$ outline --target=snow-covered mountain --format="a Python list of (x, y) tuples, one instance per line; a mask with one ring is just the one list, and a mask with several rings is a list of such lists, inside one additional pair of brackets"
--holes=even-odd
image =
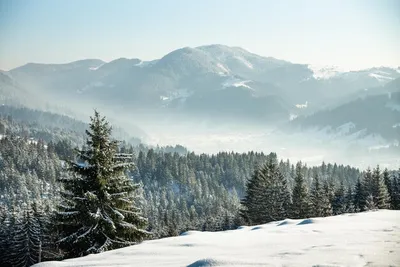
[(361, 91), (356, 99), (349, 98), (348, 102), (315, 112), (314, 114), (306, 116), (300, 116), (294, 119), (289, 123), (289, 127), (285, 129), (288, 132), (304, 133), (312, 138), (328, 141), (332, 141), (345, 140), (347, 143), (370, 149), (387, 148), (391, 147), (396, 149), (397, 153), (400, 152), (399, 148), (400, 136), (400, 127), (396, 126), (400, 124), (400, 87), (398, 82), (400, 78), (382, 87), (374, 88), (369, 91)]
[(65, 64), (37, 64), (31, 63), (12, 70), (7, 73), (26, 90), (35, 95), (41, 95), (62, 103), (86, 104), (130, 111), (141, 109), (164, 113), (195, 114), (208, 118), (229, 117), (257, 118), (266, 121), (285, 121), (296, 116), (313, 112), (369, 88), (382, 86), (400, 77), (400, 69), (382, 67), (350, 72), (340, 71), (333, 67), (318, 68), (307, 64), (297, 64), (269, 57), (263, 57), (249, 52), (241, 48), (221, 45), (209, 45), (192, 48), (188, 47), (178, 49), (157, 60), (149, 61), (122, 58), (107, 62), (94, 59), (82, 60)]
[(40, 267), (105, 266), (176, 266), (200, 267), (213, 266), (314, 266), (397, 266), (400, 261), (399, 233), (400, 221), (400, 212), (392, 210), (378, 210), (380, 211), (351, 214), (347, 214), (331, 217), (296, 220), (289, 219), (251, 227), (243, 226), (236, 230), (217, 232), (205, 232), (189, 231), (179, 236), (144, 242), (137, 245), (93, 255), (57, 262), (44, 262), (33, 266)]

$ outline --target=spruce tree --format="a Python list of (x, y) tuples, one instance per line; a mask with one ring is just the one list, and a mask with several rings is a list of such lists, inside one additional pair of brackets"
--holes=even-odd
[(378, 208), (376, 204), (376, 202), (372, 194), (370, 194), (366, 197), (364, 210), (369, 211), (376, 210)]
[(11, 262), (13, 266), (30, 266), (37, 263), (41, 261), (42, 246), (41, 241), (42, 233), (38, 219), (39, 218), (35, 218), (34, 213), (30, 205), (23, 211), (14, 228), (12, 235), (11, 248), (12, 246), (11, 258)]
[(330, 196), (333, 195), (333, 190), (327, 180), (325, 180), (323, 184), (323, 193), (321, 201), (321, 209), (322, 213), (321, 216), (323, 217), (332, 216), (333, 210), (332, 212), (332, 207), (331, 203)]
[(302, 172), (302, 165), (300, 161), (296, 166), (296, 174), (295, 178), (293, 191), (292, 196), (292, 206), (291, 210), (292, 218), (296, 219), (305, 218), (309, 216), (310, 208), (310, 203), (308, 194), (308, 190)]
[(133, 167), (130, 155), (117, 154), (118, 142), (111, 139), (112, 130), (105, 118), (96, 111), (92, 118), (87, 133), (86, 148), (78, 151), (78, 161), (68, 161), (71, 176), (61, 178), (64, 189), (61, 193), (62, 201), (59, 205), (56, 214), (56, 220), (60, 236), (59, 245), (66, 257), (77, 257), (92, 253), (97, 253), (134, 244), (143, 240), (149, 233), (143, 229), (147, 220), (140, 215), (140, 211), (135, 205), (135, 193), (139, 186), (126, 176), (127, 169)]
[(377, 166), (374, 170), (373, 172), (374, 188), (373, 194), (375, 202), (375, 206), (376, 205), (378, 209), (385, 209), (389, 208), (390, 202), (390, 197), (386, 186), (380, 171), (379, 166)]
[(354, 194), (351, 186), (348, 186), (348, 188), (346, 192), (345, 199), (345, 212), (351, 213), (355, 212), (354, 201)]
[(364, 172), (362, 184), (363, 198), (362, 203), (365, 205), (364, 208), (367, 207), (366, 203), (368, 197), (369, 205), (370, 207), (371, 205), (371, 195), (374, 202), (374, 205), (375, 207), (377, 194), (376, 185), (373, 175), (373, 174), (370, 168), (369, 168)]
[(342, 181), (339, 186), (336, 190), (334, 195), (333, 206), (332, 204), (333, 214), (336, 215), (341, 214), (345, 212), (346, 208), (345, 191), (345, 189)]
[(354, 192), (353, 203), (355, 211), (356, 212), (364, 211), (365, 205), (365, 200), (366, 200), (364, 192), (364, 188), (360, 178), (359, 177), (355, 186)]
[(395, 174), (393, 175), (391, 185), (392, 183), (391, 189), (392, 187), (391, 205), (391, 208), (395, 210), (399, 210), (400, 208), (400, 169), (397, 173), (397, 175)]
[(322, 185), (321, 185), (318, 173), (316, 172), (315, 172), (311, 187), (310, 194), (311, 210), (310, 215), (314, 217), (322, 217), (324, 216), (323, 199), (325, 196)]
[(390, 174), (387, 168), (386, 167), (383, 173), (382, 172), (383, 178), (383, 180), (385, 185), (387, 189), (389, 201), (388, 206), (387, 208), (391, 208), (393, 193), (392, 183), (391, 179)]
[(290, 207), (290, 193), (287, 186), (286, 178), (280, 172), (276, 155), (271, 154), (265, 164), (261, 168), (256, 170), (248, 183), (245, 197), (242, 201), (242, 206), (241, 215), (249, 224), (260, 224), (287, 218), (288, 214), (288, 210)]

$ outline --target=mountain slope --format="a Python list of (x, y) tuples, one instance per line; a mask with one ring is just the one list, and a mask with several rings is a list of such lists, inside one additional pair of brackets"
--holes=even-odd
[(297, 118), (290, 123), (293, 128), (302, 130), (313, 129), (320, 130), (325, 128), (344, 135), (349, 135), (357, 133), (360, 137), (372, 134), (379, 135), (388, 140), (395, 140), (400, 141), (400, 91), (398, 92), (365, 96), (330, 109), (323, 110), (315, 113), (309, 116), (302, 116)]

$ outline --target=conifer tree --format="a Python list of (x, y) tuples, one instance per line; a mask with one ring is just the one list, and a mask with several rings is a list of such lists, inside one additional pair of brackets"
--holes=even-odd
[(311, 209), (311, 213), (310, 215), (314, 217), (323, 217), (324, 215), (324, 206), (323, 208), (324, 203), (323, 198), (326, 198), (326, 195), (324, 193), (323, 188), (320, 182), (319, 176), (317, 172), (315, 172), (314, 175), (313, 181), (311, 187), (310, 193)]
[(353, 191), (351, 186), (349, 186), (346, 192), (345, 201), (345, 212), (351, 213), (355, 212), (354, 201), (354, 196)]
[(30, 205), (22, 213), (20, 218), (18, 219), (12, 234), (12, 240), (11, 245), (12, 249), (11, 256), (11, 262), (13, 266), (23, 267), (24, 266), (30, 266), (37, 263), (41, 261), (42, 245), (41, 243), (42, 233), (38, 219), (34, 215), (34, 213)]
[[(369, 167), (364, 173), (362, 183), (363, 199), (362, 203), (366, 206), (364, 207), (368, 206), (366, 204), (367, 198), (371, 198), (372, 195), (372, 199), (376, 204), (376, 199), (377, 193), (375, 181), (371, 170)], [(368, 199), (369, 202), (371, 202), (371, 199)]]
[(388, 195), (388, 207), (386, 208), (391, 208), (393, 193), (392, 183), (391, 179), (390, 174), (387, 168), (386, 167), (382, 174), (383, 176), (383, 180), (385, 185), (387, 189)]
[(370, 194), (366, 197), (364, 210), (368, 211), (375, 210), (378, 208), (375, 202), (375, 200), (372, 194)]
[(80, 162), (68, 161), (72, 176), (61, 178), (64, 189), (61, 193), (63, 199), (56, 213), (56, 220), (60, 236), (59, 245), (67, 258), (80, 256), (92, 253), (97, 253), (134, 244), (142, 240), (149, 234), (144, 229), (147, 220), (141, 216), (139, 210), (135, 205), (135, 193), (139, 187), (126, 176), (126, 170), (132, 167), (131, 156), (117, 154), (118, 142), (111, 139), (112, 130), (105, 118), (95, 111), (94, 117), (91, 117), (90, 129), (86, 131), (87, 137), (86, 148), (77, 152)]
[(373, 174), (374, 184), (374, 190), (373, 194), (376, 205), (378, 209), (385, 209), (389, 208), (390, 204), (390, 197), (387, 188), (380, 171), (379, 166), (377, 166), (374, 170)]
[(255, 171), (247, 186), (246, 195), (242, 202), (243, 207), (241, 211), (242, 216), (249, 224), (260, 224), (272, 221), (280, 220), (286, 218), (288, 214), (288, 210), (290, 206), (290, 193), (288, 189), (286, 180), (279, 170), (278, 163), (275, 155), (270, 154), (266, 164), (264, 164), (260, 169), (255, 170)]
[(342, 181), (339, 186), (336, 190), (334, 195), (333, 206), (332, 204), (333, 214), (336, 215), (341, 214), (345, 212), (346, 208), (345, 191), (344, 185)]
[(310, 208), (310, 203), (308, 194), (308, 190), (302, 172), (302, 165), (300, 161), (296, 166), (296, 174), (294, 182), (294, 186), (292, 196), (292, 206), (291, 210), (292, 218), (296, 219), (305, 218), (309, 216)]
[(353, 203), (355, 211), (356, 212), (364, 211), (365, 205), (365, 199), (363, 187), (362, 183), (360, 178), (359, 177), (355, 186), (354, 192)]
[(395, 210), (399, 210), (400, 208), (400, 169), (397, 173), (397, 175), (395, 174), (393, 175), (391, 185), (392, 183), (391, 189), (392, 187), (391, 205), (391, 208)]

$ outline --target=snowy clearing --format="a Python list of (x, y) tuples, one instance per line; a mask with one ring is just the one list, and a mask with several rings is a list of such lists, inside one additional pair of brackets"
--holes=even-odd
[(236, 230), (221, 232), (202, 232), (190, 231), (176, 237), (144, 242), (138, 245), (94, 255), (58, 262), (45, 262), (34, 266), (47, 267), (58, 266), (62, 267), (71, 266), (181, 266), (194, 267), (217, 266), (325, 266), (399, 266), (400, 260), (400, 211), (386, 210), (381, 211), (347, 214), (331, 217), (300, 220), (287, 220), (250, 227), (244, 226)]

